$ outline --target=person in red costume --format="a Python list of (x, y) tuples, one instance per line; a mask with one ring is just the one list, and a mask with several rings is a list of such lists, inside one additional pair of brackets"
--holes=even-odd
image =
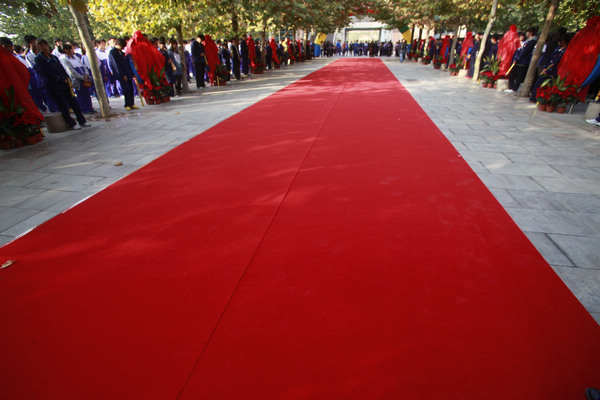
[(470, 65), (471, 54), (473, 49), (474, 44), (473, 35), (470, 31), (466, 33), (466, 36), (462, 44), (460, 56), (464, 63), (464, 68), (468, 69)]
[(575, 85), (581, 88), (578, 95), (580, 101), (584, 101), (590, 86), (582, 87), (585, 82), (590, 80), (587, 79), (594, 70), (599, 58), (600, 52), (600, 16), (595, 16), (588, 20), (585, 27), (574, 36), (566, 50), (562, 58), (558, 67), (558, 75), (566, 79), (564, 85)]
[[(15, 104), (24, 109), (20, 117), (18, 118), (17, 123), (25, 125), (40, 125), (43, 120), (43, 117), (32, 98), (28, 90), (30, 74), (26, 66), (18, 60), (10, 50), (3, 46), (0, 49), (0, 73), (3, 79), (0, 79), (0, 98), (4, 106), (8, 108), (10, 100), (14, 100)], [(14, 99), (9, 99), (6, 95), (12, 86), (14, 93)], [(0, 113), (0, 120), (3, 116)]]
[(440, 55), (442, 58), (442, 64), (446, 64), (448, 60), (448, 57), (451, 45), (450, 44), (450, 36), (445, 34), (440, 51)]
[(289, 38), (287, 38), (287, 47), (289, 55), (289, 59), (293, 61), (296, 61), (296, 58), (293, 51), (293, 46), (292, 48), (291, 42)]
[(521, 42), (518, 34), (516, 25), (511, 25), (509, 30), (502, 38), (498, 43), (498, 47), (497, 58), (501, 60), (498, 76), (506, 76), (511, 66), (513, 56), (516, 50), (521, 46)]
[(221, 63), (218, 56), (218, 49), (216, 45), (212, 39), (210, 35), (205, 35), (203, 43), (209, 70), (209, 78), (211, 85), (214, 85), (216, 78), (216, 69)]
[(248, 48), (250, 62), (252, 70), (254, 70), (256, 66), (256, 47), (253, 39), (249, 34), (246, 40)]
[(299, 61), (303, 61), (303, 49), (302, 42), (299, 38), (297, 41), (297, 42), (298, 49)]
[(133, 58), (135, 68), (138, 74), (143, 79), (145, 87), (151, 87), (152, 85), (149, 75), (149, 71), (154, 71), (159, 77), (160, 81), (164, 81), (164, 73), (160, 75), (165, 63), (165, 58), (159, 51), (140, 31), (136, 31), (133, 36), (128, 42), (124, 52), (126, 55), (131, 54)]
[(278, 55), (278, 48), (274, 38), (273, 40), (273, 37), (270, 41), (269, 45), (272, 51), (272, 58), (273, 62), (277, 65), (281, 64), (280, 63)]

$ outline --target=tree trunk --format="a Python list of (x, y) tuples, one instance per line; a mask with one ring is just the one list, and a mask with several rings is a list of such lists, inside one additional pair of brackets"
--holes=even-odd
[(261, 40), (263, 47), (261, 50), (261, 60), (266, 69), (266, 48), (269, 44), (268, 45), (267, 28), (267, 15), (263, 13), (262, 23), (263, 21), (263, 28)]
[(189, 74), (187, 68), (187, 62), (185, 56), (185, 48), (183, 43), (184, 39), (183, 40), (182, 25), (180, 21), (176, 27), (178, 45), (182, 67), (182, 87), (184, 93), (189, 93), (189, 87), (188, 82)]
[(449, 66), (455, 62), (455, 51), (458, 39), (458, 33), (461, 25), (457, 25), (455, 28), (454, 32), (453, 39), (450, 51), (450, 57), (448, 62)]
[(426, 36), (424, 45), (423, 50), (423, 57), (429, 56), (428, 49), (430, 38), (429, 31), (430, 33), (430, 26), (426, 25), (425, 24), (424, 29), (426, 28), (425, 32)]
[(531, 61), (529, 65), (527, 74), (518, 96), (524, 98), (529, 97), (529, 93), (533, 86), (537, 69), (537, 65), (548, 36), (553, 21), (559, 6), (559, 0), (552, 0), (548, 12), (543, 29), (540, 35), (535, 48)]
[(481, 40), (480, 46), (480, 50), (475, 62), (473, 77), (473, 81), (477, 83), (479, 74), (481, 63), (487, 42), (487, 39), (491, 31), (494, 22), (496, 18), (497, 7), (498, 5), (498, 0), (493, 0), (492, 4), (492, 8), (489, 16), (489, 20), (487, 25), (483, 37), (479, 40)]
[(239, 37), (240, 32), (239, 31), (239, 20), (237, 12), (235, 8), (235, 5), (233, 1), (230, 1), (231, 9), (230, 8), (231, 16), (232, 29), (234, 36), (235, 37)]
[(69, 7), (71, 13), (76, 23), (77, 28), (89, 59), (92, 71), (92, 75), (100, 107), (101, 115), (105, 118), (110, 116), (110, 110), (106, 93), (95, 50), (91, 37), (91, 27), (87, 26), (84, 16), (85, 15), (76, 9), (70, 4)]

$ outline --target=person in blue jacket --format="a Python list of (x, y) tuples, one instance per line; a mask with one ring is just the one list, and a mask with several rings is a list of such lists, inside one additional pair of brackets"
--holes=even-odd
[(521, 48), (516, 51), (513, 57), (513, 69), (509, 75), (509, 87), (505, 92), (516, 92), (524, 80), (533, 54), (533, 51), (537, 42), (537, 35), (536, 37), (537, 29), (535, 28), (531, 28), (526, 31), (525, 37), (526, 39), (522, 44)]
[(568, 44), (568, 37), (565, 36), (558, 39), (558, 46), (544, 61), (540, 67), (541, 71), (540, 75), (532, 87), (530, 99), (531, 102), (536, 102), (537, 90), (544, 82), (553, 77), (557, 77), (558, 66), (562, 57), (563, 56)]
[[(51, 54), (49, 45), (47, 41), (43, 39), (38, 39), (37, 42), (39, 52), (35, 59), (35, 64), (34, 68), (40, 78), (40, 83), (48, 92), (55, 102), (69, 128), (77, 130), (83, 127), (87, 127), (92, 126), (86, 120), (73, 94), (68, 75), (58, 58)], [(69, 108), (75, 113), (79, 127), (70, 115)]]
[(133, 77), (134, 75), (131, 66), (122, 50), (126, 47), (126, 40), (120, 37), (116, 42), (115, 47), (110, 50), (108, 58), (109, 67), (112, 73), (118, 81), (122, 89), (125, 100), (125, 109), (128, 111), (139, 108), (134, 103)]

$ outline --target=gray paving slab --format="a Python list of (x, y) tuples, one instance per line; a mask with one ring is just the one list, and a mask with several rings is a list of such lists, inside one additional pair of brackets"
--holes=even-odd
[(529, 239), (536, 247), (540, 253), (546, 260), (550, 264), (555, 266), (570, 267), (575, 267), (574, 263), (570, 260), (556, 243), (545, 233), (526, 232), (526, 235)]
[[(560, 115), (537, 112), (532, 104), (501, 92), (480, 88), (468, 79), (450, 77), (448, 73), (414, 63), (399, 64), (398, 59), (390, 58), (385, 63), (479, 176), (565, 283), (593, 316), (600, 322), (600, 242), (600, 129), (584, 123), (585, 105), (576, 106), (572, 115)], [(80, 131), (46, 135), (45, 141), (37, 145), (0, 153), (0, 168), (7, 179), (0, 183), (0, 245), (106, 187), (216, 124), (330, 62), (335, 59), (321, 59), (272, 72), (220, 88), (208, 88), (203, 91), (194, 90), (166, 104), (145, 107), (129, 113), (123, 109), (123, 99), (110, 99), (115, 116), (107, 120), (95, 120), (92, 127)]]

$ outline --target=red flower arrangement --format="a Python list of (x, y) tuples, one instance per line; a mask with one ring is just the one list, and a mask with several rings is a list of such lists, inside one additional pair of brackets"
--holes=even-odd
[(570, 103), (577, 103), (577, 95), (578, 87), (575, 85), (565, 85), (565, 78), (558, 77), (550, 77), (537, 89), (536, 96), (536, 101), (540, 104), (553, 104), (566, 105)]
[(265, 68), (265, 66), (263, 62), (262, 64), (262, 60), (257, 57), (257, 59), (256, 57), (253, 64), (251, 67), (252, 73), (255, 74), (261, 74), (264, 72)]
[(460, 66), (455, 63), (453, 63), (449, 65), (448, 68), (452, 74), (458, 74), (458, 73), (461, 68)]
[(142, 94), (146, 100), (148, 104), (160, 104), (160, 103), (164, 97), (167, 97), (167, 94), (171, 88), (171, 86), (166, 79), (164, 69), (163, 67), (159, 72), (149, 67), (148, 74), (149, 81), (143, 83), (140, 87)]
[(488, 83), (492, 83), (496, 80), (494, 75), (492, 71), (484, 71), (480, 73), (479, 77), (482, 82)]
[(13, 86), (5, 90), (5, 95), (6, 101), (0, 100), (0, 139), (4, 140), (9, 139), (22, 139), (39, 134), (42, 121), (39, 117), (32, 113), (27, 111), (26, 108), (17, 103), (15, 96), (15, 91)]

